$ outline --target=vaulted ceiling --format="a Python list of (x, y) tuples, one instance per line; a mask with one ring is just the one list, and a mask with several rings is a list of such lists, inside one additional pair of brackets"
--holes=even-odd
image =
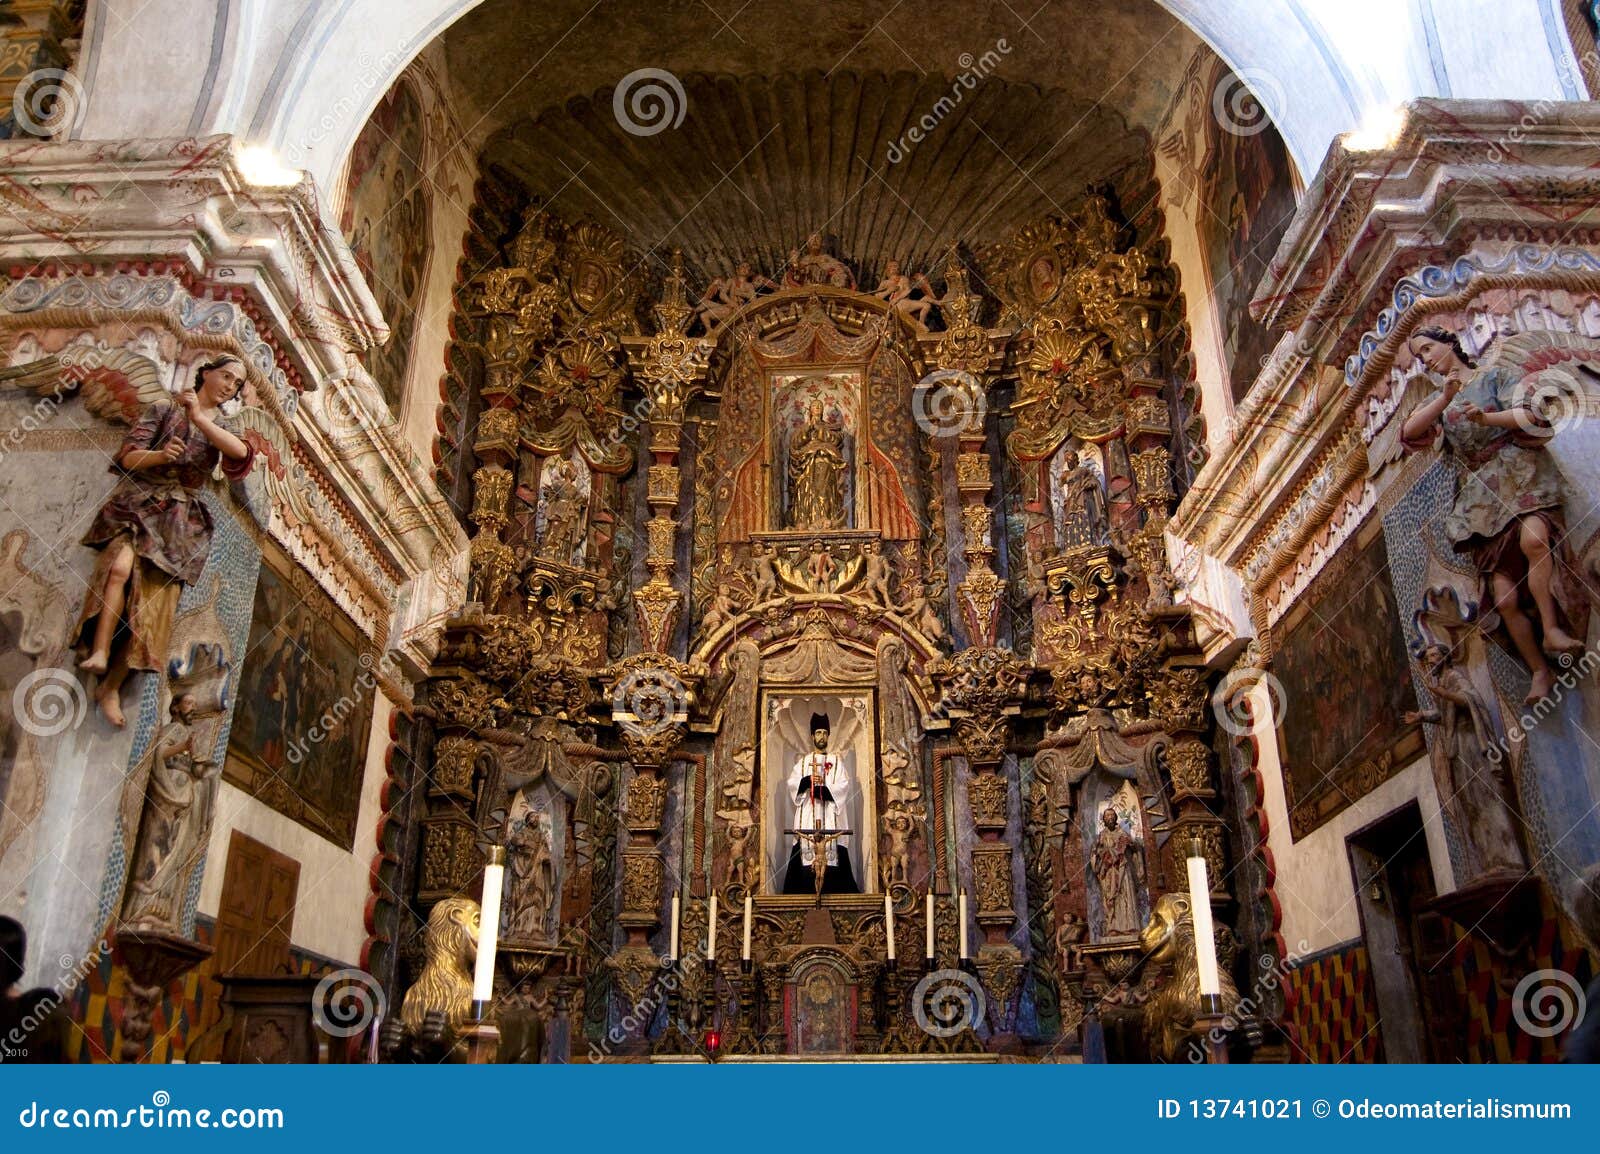
[[(451, 81), (483, 160), (509, 168), (563, 215), (586, 213), (609, 223), (644, 249), (682, 248), (693, 263), (713, 273), (742, 256), (771, 271), (812, 230), (832, 235), (837, 251), (874, 276), (890, 258), (924, 268), (957, 241), (979, 246), (1078, 199), (1088, 185), (1146, 161), (1152, 133), (1200, 42), (1152, 0), (881, 0), (752, 0), (570, 0), (537, 4), (492, 0), (452, 27), (445, 37)], [(628, 129), (612, 102), (620, 79), (641, 67), (671, 72), (683, 95), (664, 89), (671, 125), (646, 136)], [(649, 105), (639, 105), (635, 118), (653, 128)]]

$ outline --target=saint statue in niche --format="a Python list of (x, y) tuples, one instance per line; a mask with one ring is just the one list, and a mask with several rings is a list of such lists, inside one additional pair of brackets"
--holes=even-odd
[(1123, 828), (1117, 809), (1108, 805), (1101, 814), (1102, 827), (1095, 839), (1091, 854), (1091, 868), (1098, 886), (1104, 911), (1103, 937), (1137, 933), (1144, 925), (1139, 908), (1139, 893), (1143, 884), (1144, 866), (1142, 844)]
[(1090, 464), (1082, 462), (1063, 473), (1060, 482), (1061, 505), (1060, 532), (1061, 548), (1066, 551), (1103, 545), (1109, 542), (1109, 523), (1106, 508), (1105, 493), (1098, 471)]
[(825, 866), (821, 893), (860, 893), (851, 865), (848, 834), (826, 835), (823, 831), (844, 831), (846, 807), (853, 781), (843, 758), (829, 751), (831, 728), (828, 715), (818, 713), (810, 721), (813, 749), (797, 759), (788, 777), (788, 796), (793, 799), (793, 830), (813, 833), (795, 833), (782, 888), (785, 894), (807, 894), (816, 892), (815, 867), (819, 853), (824, 856)]
[(529, 809), (516, 825), (507, 841), (509, 869), (507, 901), (507, 937), (525, 940), (547, 940), (550, 932), (550, 918), (557, 896), (556, 872), (552, 852), (551, 819), (548, 813)]
[(542, 494), (544, 528), (539, 554), (546, 559), (565, 565), (571, 565), (581, 543), (583, 528), (585, 494), (580, 486), (577, 466), (571, 461), (553, 458), (546, 465), (548, 472)]
[(839, 528), (845, 524), (844, 496), (845, 462), (843, 433), (828, 422), (820, 400), (812, 400), (805, 422), (790, 443), (788, 469), (790, 489), (789, 527), (807, 530)]

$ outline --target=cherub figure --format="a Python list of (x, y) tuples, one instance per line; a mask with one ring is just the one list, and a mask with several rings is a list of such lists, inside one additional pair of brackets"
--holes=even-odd
[(911, 815), (903, 810), (888, 810), (883, 817), (884, 836), (883, 867), (885, 887), (908, 884), (908, 870), (910, 851), (910, 843), (915, 824)]
[[(884, 277), (872, 295), (885, 300), (896, 314), (902, 316), (920, 332), (927, 332), (927, 315), (937, 302), (931, 284), (925, 274), (905, 275), (898, 261), (890, 260), (886, 266)], [(920, 293), (920, 297), (912, 295)]]
[(833, 558), (824, 546), (821, 540), (812, 540), (806, 563), (806, 570), (815, 591), (824, 591), (829, 588), (837, 565)]
[(873, 540), (867, 545), (865, 574), (862, 587), (863, 595), (887, 608), (893, 608), (893, 602), (890, 588), (891, 568), (888, 557), (884, 554), (881, 541)]
[(752, 606), (778, 597), (779, 583), (775, 558), (769, 546), (758, 540), (752, 548), (751, 564), (754, 583)]

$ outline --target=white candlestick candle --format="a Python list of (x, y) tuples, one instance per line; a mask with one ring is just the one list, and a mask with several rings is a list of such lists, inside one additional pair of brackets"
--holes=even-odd
[(1188, 857), (1187, 864), (1199, 986), (1201, 995), (1220, 995), (1220, 983), (1208, 875), (1205, 859), (1199, 855)]
[(752, 930), (752, 910), (753, 904), (752, 897), (747, 894), (744, 900), (742, 949), (741, 959), (748, 962), (751, 958)]
[(970, 955), (967, 909), (967, 896), (964, 891), (959, 891), (958, 898), (959, 946), (959, 958), (964, 961), (969, 959)]
[(487, 1003), (492, 999), (493, 983), (504, 879), (505, 849), (494, 845), (489, 850), (483, 880), (480, 908), (480, 922), (474, 972), (473, 997), (475, 1002)]
[(715, 962), (716, 934), (718, 911), (718, 900), (715, 892), (710, 897), (708, 914), (706, 960), (710, 962)]
[(935, 899), (931, 889), (926, 896), (925, 911), (925, 933), (926, 937), (925, 956), (930, 962), (935, 958)]
[(884, 906), (885, 928), (887, 951), (887, 960), (896, 961), (894, 914), (892, 901), (890, 896), (887, 892), (884, 896)]
[(679, 958), (681, 902), (680, 894), (676, 892), (672, 896), (670, 918), (670, 937), (669, 956), (674, 962)]

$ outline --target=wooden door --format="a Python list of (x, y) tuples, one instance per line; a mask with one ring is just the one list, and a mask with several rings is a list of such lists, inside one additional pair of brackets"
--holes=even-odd
[[(209, 1031), (220, 1022), (222, 986), (215, 978), (223, 974), (258, 975), (284, 974), (290, 971), (290, 947), (300, 866), (299, 862), (236, 830), (231, 835), (214, 934), (214, 955), (203, 985), (200, 1033)], [(211, 1055), (198, 1054), (191, 1061)]]

